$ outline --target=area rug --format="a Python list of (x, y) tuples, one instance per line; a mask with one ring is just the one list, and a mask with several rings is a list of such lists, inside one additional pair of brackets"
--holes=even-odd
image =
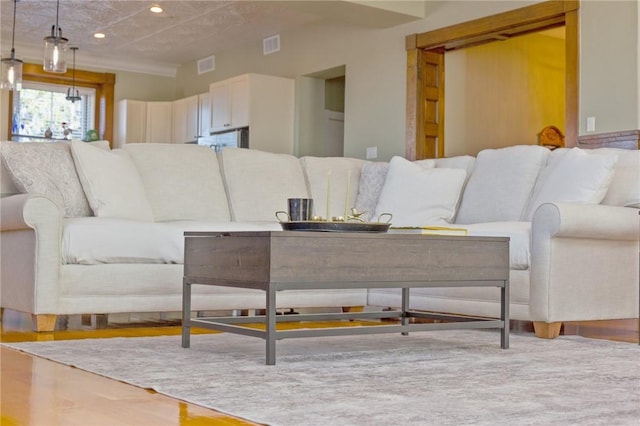
[(423, 333), (292, 339), (277, 342), (277, 365), (264, 365), (264, 340), (243, 336), (224, 334), (192, 335), (190, 349), (181, 349), (179, 336), (99, 339), (4, 344), (29, 353), (207, 407), (256, 422), (272, 425), (618, 425), (637, 425), (640, 418), (640, 347), (636, 344), (563, 336), (553, 340), (538, 339), (530, 335), (511, 335), (510, 349), (499, 348), (499, 333), (487, 330), (450, 330)]

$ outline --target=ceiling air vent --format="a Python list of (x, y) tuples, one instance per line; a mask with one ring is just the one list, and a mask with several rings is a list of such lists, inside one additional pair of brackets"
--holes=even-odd
[(274, 36), (268, 37), (264, 39), (263, 40), (263, 55), (266, 55), (274, 53), (279, 51), (280, 49), (280, 38), (279, 34)]
[(205, 73), (215, 70), (215, 56), (209, 56), (211, 57), (204, 58), (197, 61), (197, 70), (199, 75)]

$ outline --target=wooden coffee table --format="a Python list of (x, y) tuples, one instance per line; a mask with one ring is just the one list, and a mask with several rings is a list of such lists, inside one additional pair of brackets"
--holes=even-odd
[[(274, 366), (276, 359), (276, 340), (287, 338), (388, 333), (448, 329), (500, 328), (500, 346), (505, 350), (509, 345), (509, 238), (376, 233), (346, 233), (277, 231), (273, 232), (185, 232), (185, 249), (183, 291), (182, 348), (190, 347), (190, 328), (194, 326), (263, 338), (266, 342), (266, 364)], [(342, 288), (402, 288), (402, 307), (397, 310), (287, 315), (276, 315), (276, 296), (279, 291), (294, 289), (337, 289)], [(410, 310), (410, 289), (420, 287), (486, 287), (499, 287), (501, 295), (501, 316), (494, 319), (432, 314)], [(266, 314), (258, 316), (191, 318), (191, 285), (213, 285), (264, 290)], [(400, 322), (383, 325), (283, 330), (276, 330), (276, 322), (299, 321), (329, 321), (352, 319), (369, 320), (400, 317)], [(440, 323), (410, 323), (410, 318), (432, 318), (454, 320)], [(247, 328), (248, 323), (264, 323), (264, 329)]]

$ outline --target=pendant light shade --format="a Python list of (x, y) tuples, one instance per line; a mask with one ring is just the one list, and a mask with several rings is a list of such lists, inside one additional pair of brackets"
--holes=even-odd
[(75, 62), (76, 51), (78, 50), (78, 47), (73, 47), (69, 48), (73, 51), (73, 59), (72, 82), (72, 87), (68, 88), (67, 93), (66, 100), (73, 102), (81, 100), (81, 96), (80, 96), (79, 91), (75, 86), (75, 71), (76, 67)]
[(68, 46), (68, 39), (62, 37), (62, 29), (58, 26), (59, 8), (59, 0), (58, 0), (56, 8), (56, 24), (51, 29), (51, 35), (44, 38), (44, 53), (43, 68), (45, 72), (60, 73), (65, 73), (67, 69), (66, 60), (66, 53)]
[(10, 57), (4, 58), (1, 59), (0, 74), (0, 89), (5, 89), (15, 91), (20, 91), (22, 86), (22, 74), (23, 62), (15, 57), (14, 41), (15, 35), (16, 10), (17, 0), (14, 0), (14, 9), (12, 33), (12, 45)]

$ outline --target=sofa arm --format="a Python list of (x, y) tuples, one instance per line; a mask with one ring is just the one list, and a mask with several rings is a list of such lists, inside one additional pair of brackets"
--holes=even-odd
[(1, 286), (1, 307), (37, 314), (46, 313), (51, 314), (57, 313), (58, 288), (61, 259), (61, 245), (62, 211), (52, 200), (42, 195), (32, 194), (19, 194), (0, 198), (0, 248), (2, 255), (0, 260)]
[(637, 209), (613, 206), (566, 203), (548, 203), (539, 207), (534, 215), (532, 224), (531, 249), (530, 312), (534, 321), (553, 322), (630, 318), (638, 316), (638, 290), (640, 217)]

